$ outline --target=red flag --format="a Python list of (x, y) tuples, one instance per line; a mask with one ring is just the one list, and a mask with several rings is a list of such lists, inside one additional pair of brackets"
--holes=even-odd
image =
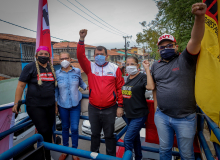
[(50, 57), (52, 57), (51, 41), (50, 34), (49, 18), (48, 9), (48, 5), (47, 0), (39, 0), (38, 13), (37, 30), (36, 45), (36, 49), (40, 46), (47, 46), (49, 48), (50, 52)]

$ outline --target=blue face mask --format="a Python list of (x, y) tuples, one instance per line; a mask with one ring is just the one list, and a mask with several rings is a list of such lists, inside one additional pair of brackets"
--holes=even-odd
[(175, 48), (169, 49), (165, 48), (165, 49), (160, 51), (160, 56), (161, 54), (162, 59), (169, 60), (176, 56), (177, 55), (175, 51)]
[(101, 55), (97, 55), (95, 58), (95, 63), (101, 66), (102, 65), (106, 62), (105, 61), (106, 56)]

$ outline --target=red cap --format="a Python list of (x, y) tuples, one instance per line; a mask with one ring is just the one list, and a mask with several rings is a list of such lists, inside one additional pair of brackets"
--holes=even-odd
[(176, 40), (172, 35), (168, 34), (164, 34), (158, 38), (158, 42), (157, 45), (159, 45), (159, 43), (163, 40), (169, 40), (176, 43)]

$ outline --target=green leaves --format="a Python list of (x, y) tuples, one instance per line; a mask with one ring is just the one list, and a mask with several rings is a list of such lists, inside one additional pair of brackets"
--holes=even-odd
[(201, 0), (156, 0), (155, 3), (156, 3), (159, 10), (157, 14), (155, 19), (148, 23), (144, 21), (140, 23), (144, 28), (142, 33), (137, 33), (137, 38), (136, 42), (139, 43), (143, 43), (141, 44), (147, 43), (147, 48), (151, 53), (152, 57), (157, 57), (159, 60), (159, 55), (157, 47), (157, 41), (159, 37), (160, 36), (165, 33), (172, 34), (176, 39), (179, 46), (179, 52), (181, 52), (185, 49), (188, 42), (191, 36), (191, 32), (194, 22), (194, 16), (191, 12), (191, 5), (197, 2), (201, 2)]

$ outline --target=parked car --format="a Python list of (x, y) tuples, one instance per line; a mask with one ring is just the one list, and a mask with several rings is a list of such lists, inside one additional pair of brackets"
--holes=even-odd
[(151, 90), (146, 90), (145, 93), (145, 98), (149, 100), (153, 100), (153, 95)]
[[(91, 136), (92, 132), (91, 133), (91, 128), (89, 120), (84, 120), (82, 124), (82, 134), (87, 136)], [(116, 117), (115, 120), (115, 131), (117, 131), (127, 125), (126, 124), (126, 123), (122, 117)], [(101, 134), (101, 138), (104, 138), (104, 133), (102, 129)]]

